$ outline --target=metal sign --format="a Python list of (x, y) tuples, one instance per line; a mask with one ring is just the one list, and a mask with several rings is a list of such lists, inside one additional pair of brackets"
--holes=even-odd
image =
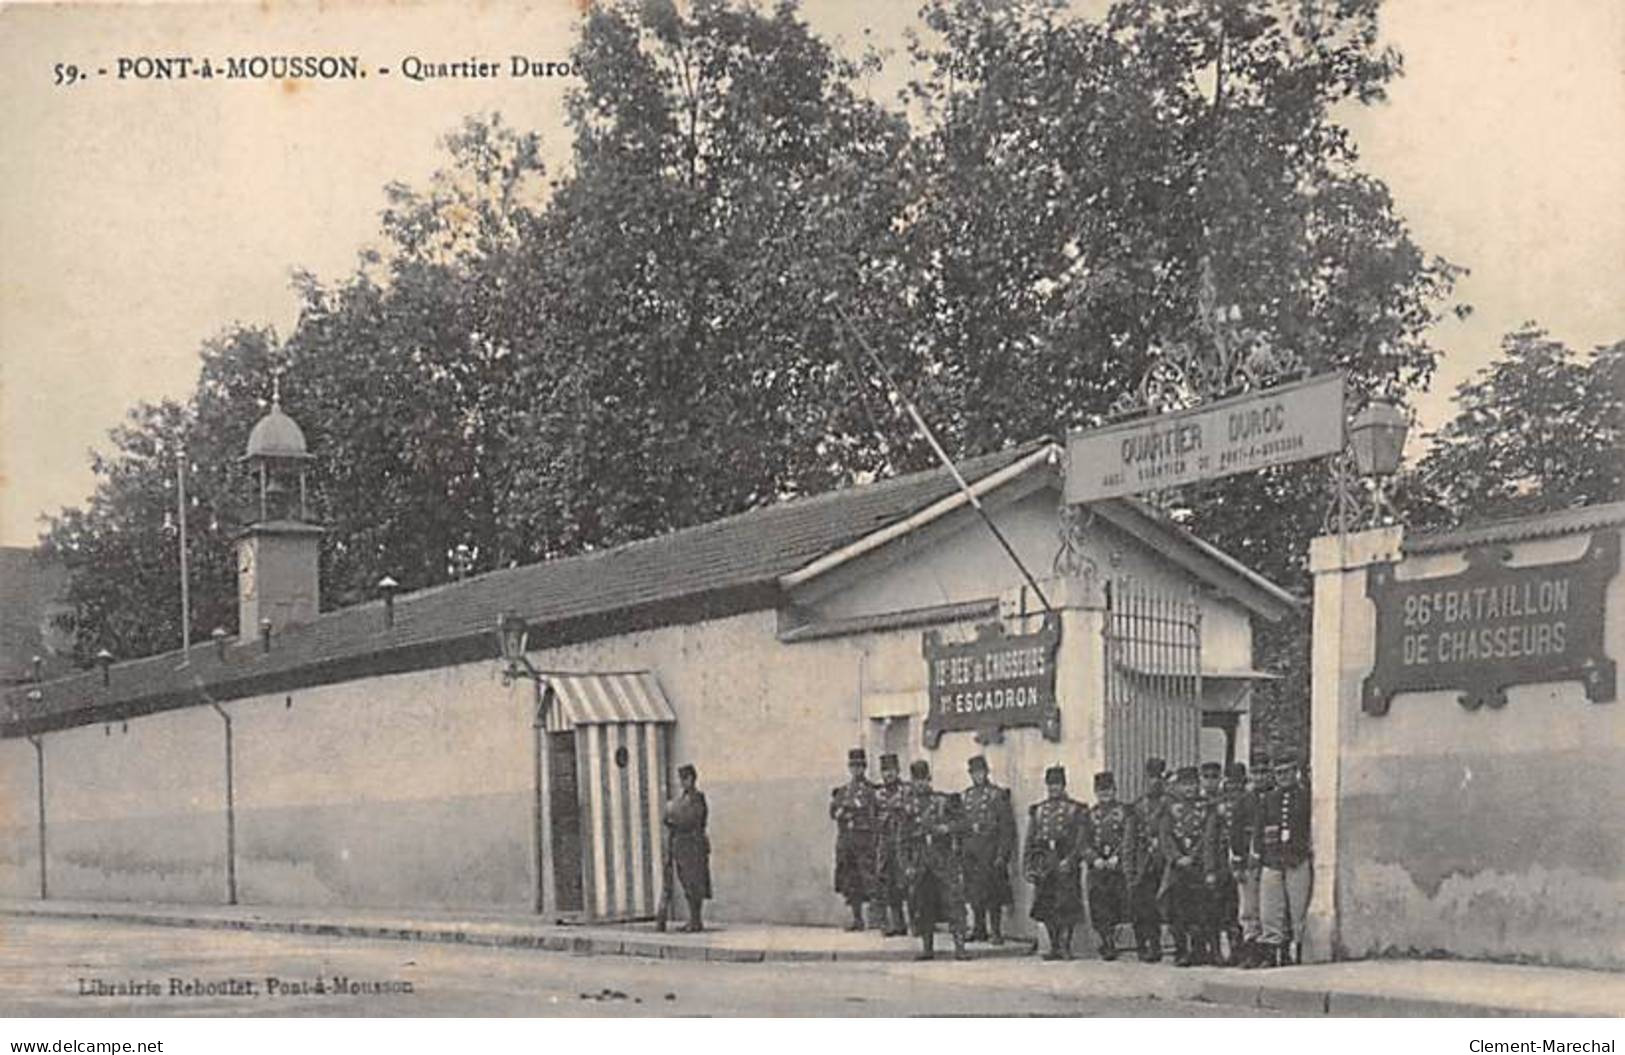
[(1215, 402), (1184, 411), (1169, 413), (1106, 428), (1072, 431), (1068, 437), (1069, 462), (1065, 482), (1065, 502), (1080, 503), (1166, 488), (1337, 453), (1344, 447), (1344, 377), (1340, 374), (1328, 374)]
[(1041, 726), (1047, 739), (1059, 740), (1059, 712), (1056, 696), (1056, 656), (1060, 640), (1060, 620), (1053, 614), (1046, 616), (1040, 632), (1030, 635), (1007, 635), (1001, 622), (978, 626), (976, 639), (965, 642), (945, 642), (937, 630), (923, 634), (923, 651), (928, 666), (929, 710), (924, 725), (925, 746), (935, 749), (944, 731), (977, 730), (981, 742), (998, 742), (1005, 727)]
[(1586, 554), (1566, 563), (1513, 567), (1505, 565), (1511, 551), (1496, 544), (1467, 551), (1468, 569), (1450, 576), (1397, 582), (1392, 565), (1375, 565), (1368, 570), (1366, 594), (1376, 606), (1376, 662), (1362, 689), (1362, 709), (1370, 715), (1385, 715), (1396, 692), (1461, 689), (1460, 704), (1470, 710), (1505, 705), (1507, 685), (1579, 680), (1591, 702), (1614, 701), (1616, 694), (1616, 668), (1604, 648), (1605, 591), (1619, 569), (1620, 537), (1616, 530), (1593, 534)]

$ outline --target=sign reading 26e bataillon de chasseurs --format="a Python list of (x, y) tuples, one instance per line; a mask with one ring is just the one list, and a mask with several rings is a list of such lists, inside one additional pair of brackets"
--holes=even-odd
[(1592, 702), (1612, 701), (1616, 694), (1616, 663), (1607, 657), (1604, 640), (1605, 593), (1619, 568), (1620, 536), (1617, 530), (1595, 532), (1584, 555), (1569, 562), (1508, 566), (1509, 549), (1495, 544), (1467, 550), (1467, 568), (1455, 575), (1396, 581), (1392, 564), (1368, 568), (1366, 593), (1376, 607), (1376, 661), (1364, 683), (1361, 706), (1368, 714), (1385, 715), (1395, 693), (1458, 689), (1460, 704), (1469, 709), (1504, 706), (1506, 686), (1578, 680)]
[(1217, 401), (1188, 410), (1163, 414), (1103, 428), (1070, 432), (1064, 497), (1067, 503), (1079, 503), (1162, 489), (1336, 453), (1344, 448), (1344, 380), (1342, 374), (1329, 374)]
[(998, 742), (1005, 727), (1040, 726), (1046, 739), (1059, 739), (1059, 714), (1056, 692), (1055, 659), (1061, 635), (1058, 617), (1047, 614), (1039, 633), (1022, 635), (1007, 634), (1000, 622), (979, 626), (975, 639), (961, 642), (944, 641), (939, 631), (927, 631), (923, 637), (923, 650), (928, 669), (929, 709), (924, 725), (925, 745), (934, 749), (945, 731), (975, 730), (982, 742)]

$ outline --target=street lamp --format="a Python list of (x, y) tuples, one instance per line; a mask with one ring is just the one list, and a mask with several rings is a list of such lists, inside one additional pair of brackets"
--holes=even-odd
[(1378, 523), (1385, 508), (1391, 514), (1393, 509), (1386, 495), (1386, 481), (1398, 472), (1410, 421), (1403, 409), (1391, 398), (1379, 396), (1372, 399), (1354, 418), (1349, 426), (1349, 441), (1359, 474), (1373, 481), (1372, 523)]
[(1350, 441), (1360, 475), (1379, 479), (1391, 476), (1398, 470), (1409, 425), (1408, 417), (1395, 401), (1379, 396), (1370, 402), (1354, 417), (1349, 427)]
[(101, 670), (104, 686), (110, 685), (110, 668), (114, 659), (113, 653), (108, 648), (104, 647), (95, 654), (95, 660)]

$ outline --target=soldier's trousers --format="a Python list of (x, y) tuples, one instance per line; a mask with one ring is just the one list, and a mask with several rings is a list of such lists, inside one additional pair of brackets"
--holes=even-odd
[(1312, 865), (1306, 861), (1286, 868), (1264, 867), (1260, 881), (1261, 939), (1265, 945), (1283, 945), (1290, 941), (1303, 940), (1307, 910), (1312, 884)]
[(1120, 869), (1090, 869), (1087, 875), (1087, 891), (1090, 924), (1103, 941), (1112, 940), (1117, 926), (1128, 918), (1128, 890), (1125, 877)]
[(1260, 907), (1259, 903), (1260, 889), (1260, 873), (1258, 869), (1246, 869), (1238, 875), (1239, 919), (1243, 940), (1249, 942), (1257, 942), (1261, 935)]
[(1155, 955), (1160, 955), (1162, 937), (1161, 926), (1163, 920), (1162, 907), (1159, 902), (1158, 893), (1163, 871), (1163, 865), (1159, 861), (1141, 871), (1130, 892), (1130, 910), (1137, 946), (1148, 947)]
[(1199, 868), (1173, 868), (1165, 895), (1165, 909), (1168, 923), (1175, 942), (1176, 949), (1182, 953), (1190, 952), (1193, 939), (1199, 943), (1204, 940), (1211, 915), (1209, 892)]

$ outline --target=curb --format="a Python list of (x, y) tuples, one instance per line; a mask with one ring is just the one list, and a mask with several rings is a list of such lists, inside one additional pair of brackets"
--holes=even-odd
[(1523, 1008), (1406, 996), (1397, 996), (1249, 982), (1209, 981), (1203, 983), (1198, 998), (1212, 1003), (1282, 1012), (1302, 1017), (1326, 1016), (1417, 1018), (1472, 1017), (1576, 1017), (1568, 1014), (1539, 1009)]
[[(757, 948), (721, 948), (699, 944), (668, 942), (645, 935), (618, 937), (535, 932), (485, 933), (460, 929), (456, 925), (401, 927), (396, 925), (272, 920), (125, 911), (71, 911), (0, 906), (0, 916), (124, 923), (182, 928), (296, 934), (313, 936), (424, 942), (543, 950), (577, 955), (626, 956), (654, 959), (740, 963), (876, 962), (912, 960), (913, 948), (892, 950), (871, 949), (851, 951)], [(1013, 958), (1031, 954), (1031, 945), (1015, 939), (1002, 950), (982, 952), (976, 959)]]

